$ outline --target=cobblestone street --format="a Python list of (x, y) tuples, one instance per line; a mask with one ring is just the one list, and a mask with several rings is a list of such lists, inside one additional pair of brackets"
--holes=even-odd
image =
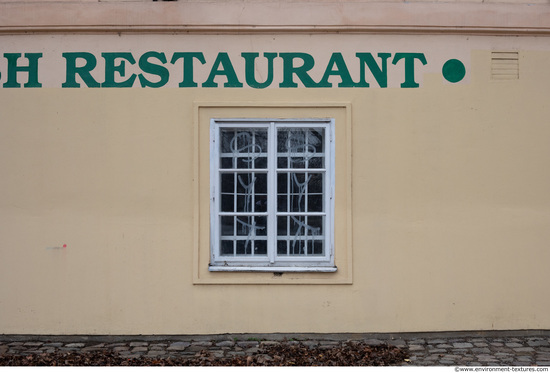
[(61, 352), (73, 352), (112, 351), (125, 358), (154, 357), (160, 358), (173, 357), (194, 357), (206, 350), (215, 358), (255, 355), (261, 352), (262, 347), (277, 344), (302, 344), (311, 348), (316, 347), (327, 349), (340, 346), (349, 341), (360, 341), (372, 345), (386, 344), (408, 349), (410, 357), (402, 365), (421, 366), (550, 366), (550, 336), (541, 334), (522, 336), (467, 336), (458, 334), (446, 333), (441, 335), (437, 334), (393, 337), (386, 335), (362, 336), (341, 334), (309, 336), (299, 335), (293, 337), (289, 335), (244, 335), (149, 337), (120, 337), (78, 336), (70, 337), (52, 336), (48, 337), (0, 336), (0, 356), (15, 355), (46, 354)]

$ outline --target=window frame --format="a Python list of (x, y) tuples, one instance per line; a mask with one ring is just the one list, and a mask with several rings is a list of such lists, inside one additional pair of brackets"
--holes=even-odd
[[(334, 272), (338, 269), (334, 264), (334, 228), (335, 206), (334, 202), (335, 184), (335, 118), (299, 118), (285, 119), (263, 118), (210, 118), (210, 255), (209, 272), (227, 271), (240, 272), (244, 271), (257, 272)], [(225, 256), (220, 254), (221, 221), (220, 207), (221, 201), (220, 174), (227, 171), (220, 167), (220, 131), (224, 128), (266, 128), (268, 132), (267, 169), (267, 211), (263, 216), (267, 216), (267, 256)], [(323, 228), (325, 252), (323, 256), (304, 255), (300, 256), (278, 256), (276, 247), (277, 239), (277, 217), (283, 215), (292, 215), (288, 212), (284, 213), (277, 211), (277, 174), (283, 170), (290, 172), (291, 168), (277, 168), (277, 132), (278, 128), (321, 128), (325, 129), (324, 138), (324, 147), (325, 167), (321, 169), (297, 169), (304, 172), (317, 172), (324, 173), (323, 209), (324, 223)]]

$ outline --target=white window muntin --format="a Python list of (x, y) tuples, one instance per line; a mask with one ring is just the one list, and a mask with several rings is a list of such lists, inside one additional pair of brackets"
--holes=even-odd
[[(275, 119), (211, 119), (211, 270), (221, 270), (219, 268), (244, 267), (248, 270), (262, 270), (267, 266), (273, 270), (295, 268), (309, 269), (308, 268), (333, 266), (334, 240), (333, 236), (334, 224), (333, 218), (334, 210), (334, 119), (293, 119), (289, 120)], [(290, 150), (280, 153), (277, 147), (277, 130), (316, 130), (323, 130), (323, 167), (294, 167), (277, 164), (279, 159), (289, 157)], [(304, 178), (321, 175), (323, 187), (321, 192), (322, 208), (320, 212), (298, 211), (279, 211), (277, 206), (279, 195), (277, 179), (280, 175), (295, 176), (301, 173)], [(231, 211), (223, 211), (222, 205), (224, 196), (221, 189), (226, 187), (223, 181), (224, 175), (232, 175), (234, 187), (237, 183), (254, 188), (257, 174), (267, 179), (267, 207), (265, 211), (254, 211), (238, 212), (235, 202)], [(224, 129), (236, 131), (232, 143), (238, 135), (237, 131), (244, 128), (253, 130), (252, 137), (256, 138), (256, 129), (259, 133), (267, 131), (267, 151), (255, 145), (255, 139), (246, 149), (255, 155), (245, 161), (255, 166), (247, 168), (240, 168), (238, 159), (241, 154), (235, 155), (234, 150), (221, 149), (222, 143), (220, 134)], [(258, 221), (265, 222), (265, 227), (255, 225), (262, 229), (254, 229), (254, 241), (262, 242), (267, 247), (257, 256), (254, 251), (257, 247), (246, 248), (250, 253), (243, 255), (236, 255), (237, 234), (222, 234), (222, 219), (234, 218), (234, 233), (238, 224), (250, 226)], [(321, 219), (321, 230), (316, 232), (312, 229), (309, 235), (303, 222), (304, 234), (292, 233), (288, 228), (284, 235), (280, 235), (277, 230), (278, 220), (289, 219), (298, 220), (292, 217), (307, 219)], [(297, 236), (301, 239), (305, 237), (305, 249), (301, 255), (290, 255), (289, 245), (291, 241), (296, 245)], [(234, 241), (232, 254), (222, 252), (222, 243), (227, 244), (230, 240)], [(287, 254), (283, 255), (277, 251), (283, 237), (287, 242)], [(314, 255), (314, 241), (322, 241), (322, 255)], [(267, 156), (267, 167), (256, 167), (256, 159)], [(253, 181), (248, 184), (239, 178), (241, 173)], [(311, 255), (307, 251), (307, 238), (311, 239)], [(266, 234), (259, 237), (256, 233), (267, 228)], [(230, 167), (226, 157), (233, 156)], [(248, 225), (238, 218), (248, 218)], [(240, 197), (235, 189), (234, 198)], [(307, 184), (304, 179), (302, 184)]]

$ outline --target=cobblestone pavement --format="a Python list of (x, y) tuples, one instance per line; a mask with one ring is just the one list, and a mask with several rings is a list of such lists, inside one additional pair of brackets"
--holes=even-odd
[(348, 341), (362, 341), (372, 345), (387, 344), (409, 349), (410, 358), (402, 365), (423, 366), (550, 366), (550, 335), (538, 334), (527, 336), (469, 336), (446, 333), (441, 336), (435, 335), (421, 336), (402, 336), (392, 337), (388, 335), (364, 337), (343, 334), (331, 335), (320, 335), (311, 337), (268, 335), (256, 336), (244, 335), (153, 337), (121, 337), (49, 336), (32, 337), (0, 335), (0, 355), (13, 354), (23, 355), (75, 351), (84, 352), (110, 349), (127, 358), (148, 357), (191, 357), (207, 349), (217, 358), (250, 355), (257, 353), (259, 349), (270, 344), (285, 343), (293, 344), (302, 343), (307, 346), (329, 348), (341, 345)]

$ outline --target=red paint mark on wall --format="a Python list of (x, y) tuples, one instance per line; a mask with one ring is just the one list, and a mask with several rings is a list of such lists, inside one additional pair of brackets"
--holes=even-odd
[(50, 250), (53, 249), (63, 249), (67, 248), (67, 244), (63, 244), (62, 246), (47, 247), (45, 248)]

